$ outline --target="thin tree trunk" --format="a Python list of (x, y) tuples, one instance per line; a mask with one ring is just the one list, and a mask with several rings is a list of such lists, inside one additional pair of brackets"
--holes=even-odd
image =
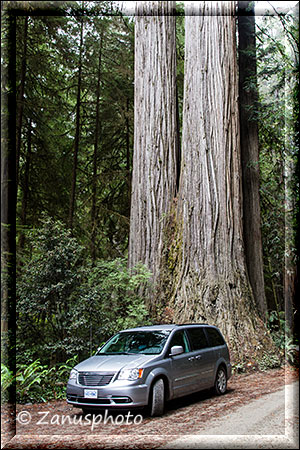
[(247, 268), (255, 300), (261, 314), (263, 318), (267, 311), (267, 307), (264, 286), (263, 259), (261, 227), (260, 194), (259, 195), (260, 183), (259, 158), (258, 123), (256, 118), (257, 111), (258, 95), (256, 61), (256, 50), (254, 4), (250, 1), (238, 1), (239, 11), (238, 23), (239, 43), (239, 89), (240, 111), (241, 151), (243, 192), (243, 235), (244, 239)]
[(27, 48), (28, 24), (29, 16), (25, 16), (24, 21), (23, 51), (21, 64), (20, 83), (17, 105), (16, 115), (17, 119), (16, 128), (16, 187), (18, 190), (19, 180), (19, 166), (21, 146), (21, 139), (22, 127), (24, 104), (24, 97), (26, 77), (27, 63)]
[(96, 237), (96, 229), (97, 225), (96, 214), (97, 187), (97, 168), (98, 150), (98, 146), (100, 125), (99, 121), (100, 105), (100, 95), (101, 73), (102, 57), (103, 35), (103, 29), (100, 38), (100, 42), (98, 64), (97, 86), (96, 93), (96, 106), (95, 129), (95, 140), (94, 144), (93, 165), (93, 173), (92, 196), (92, 202), (91, 219), (92, 223), (91, 244), (91, 254), (92, 262), (94, 263), (96, 259), (96, 247), (95, 243)]
[[(16, 246), (15, 242), (16, 224), (16, 112), (16, 75), (15, 71), (16, 59), (16, 16), (6, 8), (2, 12), (3, 50), (2, 54), (3, 88), (1, 102), (3, 117), (3, 126), (1, 140), (1, 351), (2, 361), (15, 376), (16, 370), (16, 287), (15, 283), (16, 269)], [(12, 409), (9, 432), (14, 436), (16, 432), (15, 417), (16, 393), (15, 388), (15, 381), (8, 387), (8, 401)]]
[(165, 241), (167, 247), (165, 266), (170, 271), (165, 286), (165, 297), (174, 322), (207, 322), (219, 326), (229, 341), (234, 360), (242, 360), (255, 357), (272, 347), (272, 343), (258, 315), (247, 273), (243, 242), (242, 213), (242, 201), (237, 69), (235, 29), (235, 2), (196, 2), (186, 18), (186, 39), (181, 172), (177, 211), (171, 218)]
[(69, 226), (72, 231), (73, 228), (73, 224), (75, 205), (76, 184), (77, 176), (78, 152), (79, 148), (80, 136), (80, 117), (81, 95), (82, 71), (83, 32), (83, 19), (81, 19), (80, 32), (79, 54), (78, 73), (77, 93), (76, 108), (76, 125), (74, 145), (73, 163), (72, 180), (70, 200), (69, 213)]
[[(286, 327), (287, 333), (291, 336), (295, 336), (295, 330), (299, 329), (299, 308), (298, 304), (299, 300), (299, 247), (300, 243), (299, 238), (299, 177), (299, 168), (300, 160), (295, 158), (295, 149), (299, 149), (299, 80), (295, 74), (292, 78), (287, 74), (285, 87), (286, 105), (285, 123), (286, 129), (286, 133), (285, 137), (286, 143), (286, 156), (284, 162), (285, 208), (285, 252), (284, 283), (284, 296)], [(293, 9), (290, 16), (293, 22), (294, 29), (298, 31), (299, 25), (299, 3)], [(294, 41), (289, 39), (290, 50), (294, 63), (295, 67), (299, 66), (299, 54), (294, 46)], [(298, 37), (296, 33), (294, 39)]]
[(29, 177), (31, 161), (31, 157), (32, 151), (31, 152), (32, 138), (32, 127), (31, 120), (30, 118), (28, 129), (27, 146), (27, 150), (25, 166), (24, 182), (23, 191), (22, 207), (21, 214), (21, 224), (22, 228), (20, 237), (19, 244), (20, 249), (23, 249), (25, 244), (25, 235), (24, 228), (27, 223), (27, 211), (29, 192)]
[(178, 141), (176, 117), (176, 51), (175, 28), (175, 2), (171, 1), (153, 2), (137, 2), (135, 22), (135, 106), (134, 129), (134, 145), (131, 208), (129, 250), (129, 267), (133, 268), (137, 263), (141, 262), (147, 266), (153, 274), (152, 281), (154, 287), (157, 280), (163, 246), (163, 232), (176, 190), (177, 153)]
[(127, 98), (126, 101), (126, 170), (127, 174), (128, 194), (128, 209), (130, 213), (130, 204), (131, 194), (130, 196), (131, 190), (131, 167), (130, 146), (130, 137), (129, 116), (129, 98)]

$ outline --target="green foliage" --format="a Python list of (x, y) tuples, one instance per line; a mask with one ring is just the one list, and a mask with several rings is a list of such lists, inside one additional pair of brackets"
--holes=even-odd
[(40, 386), (41, 386), (41, 390), (37, 392), (36, 391), (30, 392), (33, 401), (44, 401), (53, 399), (65, 399), (66, 391), (66, 384), (71, 370), (78, 362), (78, 356), (76, 355), (69, 359), (64, 363), (59, 363), (52, 367), (47, 367), (43, 377), (42, 378)]
[(36, 360), (28, 365), (25, 364), (20, 366), (16, 376), (17, 388), (17, 398), (22, 404), (26, 399), (33, 400), (40, 398), (44, 401), (42, 385), (42, 381), (47, 374), (47, 370), (46, 366), (41, 365), (40, 361)]
[(12, 372), (3, 364), (1, 362), (1, 391), (2, 393), (7, 390), (14, 380), (14, 376)]
[[(17, 401), (21, 403), (29, 402), (44, 402), (53, 398), (58, 399), (65, 398), (65, 394), (66, 384), (71, 370), (78, 361), (77, 355), (64, 363), (60, 363), (55, 366), (51, 367), (41, 364), (39, 359), (27, 364), (18, 364), (17, 367), (16, 381)], [(8, 380), (3, 386), (3, 390), (7, 389), (9, 383), (7, 382), (12, 379), (12, 374), (7, 375), (8, 370), (4, 365), (1, 369), (5, 375), (5, 379)]]
[(69, 359), (64, 363), (60, 363), (55, 366), (51, 367), (47, 365), (42, 365), (39, 359), (25, 364), (18, 364), (16, 376), (13, 375), (5, 365), (1, 364), (1, 385), (2, 393), (3, 395), (15, 378), (16, 382), (17, 401), (21, 403), (30, 402), (44, 402), (53, 398), (58, 399), (65, 398), (65, 394), (66, 384), (71, 370), (78, 362), (77, 354), (75, 357)]
[[(113, 2), (86, 2), (83, 15), (74, 13), (82, 8), (81, 2), (74, 2), (71, 14), (64, 17), (38, 16), (29, 17), (26, 41), (24, 17), (17, 17), (17, 59), (16, 63), (17, 87), (21, 91), (22, 71), (25, 62), (25, 73), (21, 149), (20, 154), (20, 182), (18, 188), (17, 219), (19, 226), (39, 226), (43, 222), (42, 213), (46, 213), (55, 219), (67, 223), (73, 165), (73, 150), (75, 137), (79, 55), (79, 40), (80, 24), (83, 20), (84, 31), (82, 53), (81, 91), (79, 100), (80, 118), (78, 168), (77, 172), (76, 203), (74, 222), (74, 234), (88, 249), (91, 244), (92, 227), (96, 226), (94, 237), (98, 257), (117, 257), (126, 250), (128, 240), (130, 200), (130, 185), (133, 139), (133, 74), (134, 70), (133, 31), (133, 22), (116, 11), (112, 16), (112, 8), (117, 9)], [(97, 83), (99, 77), (100, 85), (99, 126), (97, 166), (97, 177), (93, 181), (93, 155), (95, 143)], [(91, 200), (94, 188), (97, 193), (96, 200), (97, 224), (91, 223)], [(101, 65), (99, 73), (99, 56), (101, 52)], [(100, 53), (100, 41), (103, 48)]]
[[(119, 329), (150, 323), (142, 295), (143, 288), (151, 276), (142, 265), (130, 273), (127, 269), (125, 258), (128, 242), (133, 144), (134, 21), (117, 13), (113, 15), (114, 2), (84, 2), (84, 15), (78, 14), (82, 7), (81, 2), (67, 2), (68, 15), (28, 16), (27, 42), (25, 38), (25, 16), (16, 17), (16, 67), (18, 108), (23, 107), (17, 203), (18, 272), (17, 281), (17, 351), (19, 399), (23, 401), (63, 396), (64, 392), (59, 383), (64, 383), (70, 363), (66, 362), (69, 357), (83, 358), (93, 353), (98, 346)], [(253, 109), (253, 116), (258, 118), (260, 130), (261, 206), (266, 294), (270, 308), (269, 327), (280, 354), (284, 351), (290, 361), (294, 354), (293, 344), (284, 334), (284, 318), (278, 315), (283, 307), (283, 280), (286, 237), (285, 184), (284, 160), (294, 163), (296, 152), (293, 125), (299, 116), (295, 92), (289, 92), (298, 73), (293, 54), (288, 52), (286, 42), (297, 52), (297, 28), (290, 17), (259, 18), (257, 58), (260, 107)], [(79, 103), (81, 115), (74, 225), (72, 233), (67, 228), (73, 162), (79, 54), (79, 29), (82, 19), (85, 25), (82, 53), (82, 82)], [(181, 123), (184, 85), (184, 17), (182, 4), (178, 4), (176, 24), (178, 99), (179, 118)], [(95, 141), (97, 84), (98, 76), (100, 92), (98, 149), (95, 179), (92, 170)], [(5, 367), (1, 370), (4, 386), (15, 381)], [(96, 192), (95, 223), (91, 221), (92, 196)], [(260, 367), (271, 367), (277, 361), (266, 356)], [(22, 74), (25, 62), (24, 99), (20, 101)], [(96, 259), (91, 263), (88, 258), (92, 244), (96, 247)], [(298, 185), (292, 179), (291, 188), (295, 199), (298, 194)], [(172, 257), (169, 261), (171, 270), (174, 264)], [(246, 364), (234, 369), (245, 370)], [(26, 239), (21, 246), (23, 234)]]
[(258, 366), (259, 370), (264, 371), (268, 371), (266, 370), (277, 368), (281, 366), (281, 359), (280, 355), (265, 353), (262, 358), (258, 361)]
[[(149, 279), (150, 275), (144, 266), (139, 266), (131, 274), (127, 268), (127, 263), (125, 259), (118, 259), (111, 261), (98, 261), (96, 265), (87, 267), (87, 277), (85, 285), (81, 288), (83, 293), (80, 302), (80, 306), (74, 315), (74, 319), (72, 324), (72, 328), (77, 334), (81, 335), (80, 330), (89, 329), (89, 334), (90, 354), (93, 354), (93, 349), (108, 338), (117, 331), (122, 329), (136, 326), (150, 324), (148, 314), (143, 299), (137, 293), (139, 289), (146, 285)], [(86, 338), (82, 337), (82, 344), (86, 343)]]
[(267, 315), (267, 325), (270, 331), (274, 333), (275, 332), (279, 330), (279, 331), (283, 332), (285, 329), (285, 312), (283, 311), (269, 311)]
[(285, 311), (272, 311), (268, 314), (267, 321), (267, 325), (271, 333), (272, 338), (275, 344), (278, 349), (282, 358), (284, 356), (285, 360), (293, 365), (296, 361), (296, 352), (297, 346), (294, 339), (291, 334), (290, 330), (287, 328), (285, 318)]
[(297, 119), (298, 101), (295, 101), (295, 94), (299, 81), (299, 59), (297, 21), (294, 15), (279, 15), (260, 17), (256, 17), (257, 33), (257, 68), (259, 88), (259, 107), (255, 112), (259, 124), (260, 158), (262, 231), (264, 258), (264, 269), (266, 294), (269, 310), (280, 310), (284, 309), (283, 275), (285, 270), (290, 270), (286, 265), (287, 250), (290, 258), (289, 264), (294, 264), (295, 246), (295, 238), (296, 208), (293, 212), (293, 205), (299, 193), (299, 186), (294, 168), (296, 163), (298, 131), (294, 132)]
[(27, 238), (31, 246), (31, 258), (27, 260), (17, 281), (17, 311), (18, 315), (17, 346), (18, 364), (27, 364), (39, 358), (42, 365), (66, 360), (67, 357), (78, 355), (82, 358), (92, 354), (98, 345), (120, 329), (149, 323), (148, 314), (142, 298), (138, 293), (149, 280), (150, 274), (143, 266), (139, 266), (130, 274), (125, 258), (108, 261), (99, 261), (94, 265), (83, 258), (83, 249), (61, 222), (56, 222), (46, 217), (43, 227), (30, 231)]
[(259, 370), (261, 371), (265, 371), (276, 368), (281, 367), (283, 359), (282, 352), (278, 351), (278, 354), (274, 353), (264, 353), (260, 359), (256, 359), (244, 361), (241, 361), (233, 365), (232, 369), (233, 373), (242, 373), (251, 372)]
[(244, 373), (246, 370), (246, 364), (242, 362), (237, 363), (232, 365), (232, 370), (233, 374), (238, 373)]
[(70, 231), (64, 229), (62, 223), (53, 221), (49, 219), (45, 219), (44, 227), (28, 232), (28, 239), (31, 245), (31, 257), (24, 266), (17, 282), (17, 293), (18, 299), (17, 303), (18, 323), (17, 337), (18, 341), (18, 350), (21, 354), (30, 348), (37, 350), (35, 356), (39, 356), (42, 349), (41, 358), (45, 361), (51, 353), (54, 359), (63, 360), (69, 354), (67, 346), (72, 336), (70, 336), (69, 329), (72, 322), (73, 309), (78, 291), (83, 280), (82, 255), (83, 249), (71, 235)]

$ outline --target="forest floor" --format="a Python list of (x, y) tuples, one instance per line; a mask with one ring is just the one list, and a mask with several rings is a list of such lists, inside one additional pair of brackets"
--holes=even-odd
[[(95, 422), (88, 423), (87, 418), (82, 413), (81, 409), (74, 408), (63, 401), (51, 401), (46, 403), (17, 405), (16, 410), (17, 414), (16, 431), (11, 430), (11, 426), (13, 414), (8, 407), (2, 407), (2, 448), (11, 449), (37, 448), (42, 449), (111, 449), (115, 448), (132, 449), (176, 448), (171, 446), (175, 438), (181, 447), (177, 448), (242, 448), (242, 447), (225, 446), (217, 447), (215, 441), (212, 446), (202, 447), (191, 445), (183, 446), (181, 438), (196, 435), (207, 434), (207, 430), (213, 430), (213, 423), (218, 427), (218, 422), (223, 416), (235, 418), (234, 414), (240, 415), (241, 408), (256, 400), (260, 400), (256, 408), (263, 408), (263, 399), (267, 400), (271, 394), (280, 391), (284, 392), (283, 387), (298, 381), (299, 375), (297, 368), (286, 367), (264, 371), (257, 371), (238, 374), (234, 374), (228, 383), (228, 391), (223, 397), (216, 396), (210, 391), (205, 391), (169, 402), (163, 417), (153, 418), (143, 415), (143, 411), (135, 412), (136, 424), (132, 416), (125, 415), (129, 412), (123, 412), (124, 416), (120, 416), (121, 412), (115, 413), (109, 412), (100, 419), (100, 415)], [(251, 446), (243, 448), (273, 448), (261, 446), (256, 447)], [(103, 423), (106, 416), (107, 424)], [(278, 434), (283, 433), (278, 428)], [(242, 433), (237, 430), (237, 435)], [(276, 399), (272, 398), (273, 404)], [(232, 426), (234, 432), (234, 422)]]

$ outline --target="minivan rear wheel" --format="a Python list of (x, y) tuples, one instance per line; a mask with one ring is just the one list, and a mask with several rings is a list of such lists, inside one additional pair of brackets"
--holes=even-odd
[(150, 403), (150, 414), (152, 417), (155, 416), (160, 416), (163, 414), (165, 405), (165, 389), (164, 382), (161, 378), (154, 382), (152, 389), (152, 393)]
[(227, 389), (227, 376), (224, 368), (222, 367), (220, 367), (217, 372), (214, 388), (217, 395), (221, 395), (225, 393)]

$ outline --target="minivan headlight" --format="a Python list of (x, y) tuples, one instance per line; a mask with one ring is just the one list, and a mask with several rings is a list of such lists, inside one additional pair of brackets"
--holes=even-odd
[(122, 369), (119, 374), (118, 379), (123, 380), (129, 380), (131, 381), (136, 380), (141, 378), (143, 374), (143, 369), (139, 369), (135, 368), (136, 369)]
[(72, 369), (70, 373), (69, 381), (75, 381), (75, 382), (77, 381), (77, 377), (78, 371), (76, 369)]

